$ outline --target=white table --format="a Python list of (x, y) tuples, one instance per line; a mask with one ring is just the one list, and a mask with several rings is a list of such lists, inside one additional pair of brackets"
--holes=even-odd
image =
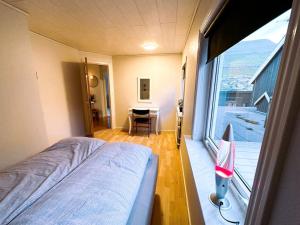
[(132, 126), (133, 123), (132, 118), (132, 109), (145, 110), (150, 110), (150, 116), (151, 118), (155, 118), (155, 129), (156, 135), (158, 135), (158, 131), (159, 115), (159, 108), (157, 107), (133, 107), (128, 109), (129, 126), (129, 134), (131, 134)]

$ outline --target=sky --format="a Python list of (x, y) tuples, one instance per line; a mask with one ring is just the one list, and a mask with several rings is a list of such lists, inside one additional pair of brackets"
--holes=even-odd
[(262, 39), (268, 39), (276, 44), (280, 42), (281, 39), (285, 36), (287, 29), (291, 10), (289, 10), (284, 13), (278, 17), (274, 19), (267, 24), (256, 31), (244, 39), (242, 40), (245, 41), (255, 40)]

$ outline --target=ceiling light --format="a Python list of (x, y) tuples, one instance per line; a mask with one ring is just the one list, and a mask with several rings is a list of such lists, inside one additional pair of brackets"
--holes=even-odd
[(142, 45), (142, 46), (146, 51), (150, 51), (155, 50), (158, 46), (158, 44), (154, 42), (147, 42)]

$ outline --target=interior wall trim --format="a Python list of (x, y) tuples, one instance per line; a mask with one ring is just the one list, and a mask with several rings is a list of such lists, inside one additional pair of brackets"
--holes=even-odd
[(210, 9), (202, 24), (200, 28), (200, 32), (204, 34), (216, 19), (218, 15), (223, 8), (227, 1), (228, 0), (220, 0), (216, 5), (215, 7)]
[(71, 46), (65, 44), (61, 42), (46, 36), (40, 33), (30, 30), (28, 31), (32, 34), (34, 34), (40, 36), (49, 40), (50, 41), (56, 42), (56, 43), (65, 47), (71, 48), (78, 51), (78, 55), (79, 54), (79, 50), (78, 49)]
[[(174, 130), (172, 129), (163, 129), (165, 130), (160, 130), (157, 132), (175, 132), (175, 128)], [(113, 129), (120, 129), (126, 131), (130, 130), (129, 129), (128, 127), (116, 127)]]
[(31, 15), (27, 12), (12, 5), (2, 0), (0, 0), (0, 4), (1, 3), (7, 7), (8, 7), (20, 13), (21, 13), (26, 16), (27, 16)]
[(192, 18), (189, 25), (187, 34), (185, 38), (185, 41), (184, 46), (186, 46), (188, 40), (189, 34), (190, 36), (190, 32), (192, 28), (192, 26), (193, 24), (198, 10), (201, 0), (198, 0), (196, 7), (194, 10), (192, 17)]

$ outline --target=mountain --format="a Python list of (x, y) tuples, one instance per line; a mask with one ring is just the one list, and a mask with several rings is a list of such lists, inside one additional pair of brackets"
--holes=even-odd
[(265, 61), (275, 48), (276, 44), (270, 40), (264, 39), (259, 39), (261, 40), (245, 41), (240, 42), (226, 51), (223, 55), (223, 75), (222, 79), (221, 90), (235, 90), (252, 91), (252, 86), (249, 81), (258, 69)]

